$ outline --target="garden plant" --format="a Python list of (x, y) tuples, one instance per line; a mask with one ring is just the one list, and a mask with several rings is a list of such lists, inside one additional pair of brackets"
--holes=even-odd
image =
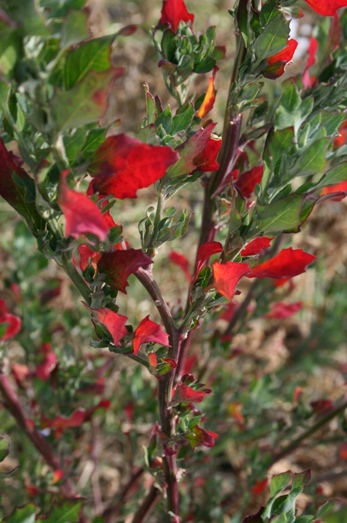
[[(243, 0), (210, 2), (216, 20), (222, 20), (222, 41), (215, 26), (198, 31), (198, 1), (168, 0), (154, 2), (146, 30), (117, 20), (117, 14), (141, 7), (141, 2), (114, 2), (115, 21), (101, 35), (92, 24), (94, 8), (85, 0), (5, 0), (0, 2), (0, 191), (2, 212), (0, 330), (0, 520), (4, 522), (95, 523), (187, 522), (204, 523), (335, 523), (347, 521), (346, 488), (325, 490), (326, 481), (347, 477), (341, 463), (347, 460), (347, 429), (346, 358), (339, 351), (347, 329), (343, 263), (329, 275), (324, 261), (333, 240), (327, 233), (318, 249), (315, 230), (330, 212), (341, 228), (333, 256), (337, 261), (345, 240), (341, 222), (347, 191), (347, 8), (347, 0)], [(298, 332), (284, 358), (279, 349), (278, 331), (288, 335), (294, 317), (306, 318), (320, 310), (307, 332)], [(131, 67), (120, 65), (138, 37), (144, 40), (146, 75), (131, 76)], [(332, 449), (332, 459), (325, 461), (325, 475), (312, 468), (297, 451), (323, 453), (322, 444)], [(327, 311), (308, 298), (305, 276), (317, 274)], [(143, 109), (127, 119), (126, 101), (135, 82), (142, 89)], [(322, 378), (335, 368), (340, 380), (327, 394)], [(290, 31), (305, 24), (311, 32), (300, 40)], [(314, 375), (322, 385), (314, 390)]]

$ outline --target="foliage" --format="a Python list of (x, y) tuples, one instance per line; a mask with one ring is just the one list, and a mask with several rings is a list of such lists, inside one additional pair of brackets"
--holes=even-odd
[[(269, 469), (314, 438), (334, 420), (339, 420), (332, 437), (338, 442), (340, 459), (347, 459), (344, 444), (346, 395), (314, 398), (305, 394), (305, 379), (319, 363), (296, 346), (288, 360), (267, 370), (267, 360), (237, 347), (238, 336), (247, 336), (260, 319), (262, 336), (271, 325), (309, 307), (303, 294), (291, 302), (295, 278), (310, 270), (317, 256), (298, 247), (296, 236), (327, 201), (340, 202), (347, 194), (347, 167), (345, 139), (347, 100), (347, 15), (347, 1), (307, 2), (318, 15), (315, 33), (309, 41), (307, 62), (298, 76), (281, 79), (299, 44), (290, 35), (290, 20), (306, 16), (295, 0), (238, 0), (228, 16), (235, 29), (236, 45), (220, 136), (210, 116), (218, 100), (219, 67), (228, 55), (225, 46), (216, 45), (216, 27), (199, 34), (195, 29), (196, 19), (182, 0), (163, 0), (160, 19), (150, 33), (171, 103), (167, 106), (155, 92), (156, 86), (145, 83), (145, 115), (139, 115), (136, 137), (123, 133), (111, 102), (127, 70), (115, 64), (119, 45), (127, 45), (136, 29), (132, 24), (100, 37), (90, 33), (90, 12), (84, 0), (21, 1), (3, 2), (1, 13), (0, 101), (2, 120), (0, 147), (0, 195), (24, 221), (17, 221), (2, 247), (8, 261), (3, 277), (8, 296), (0, 301), (0, 390), (3, 400), (0, 458), (5, 464), (15, 449), (16, 466), (5, 471), (2, 521), (22, 523), (43, 519), (53, 522), (190, 521), (248, 523), (318, 523), (330, 512), (333, 518), (345, 507), (322, 502), (309, 485), (310, 471), (283, 472), (268, 479)], [(124, 460), (117, 468), (129, 478), (109, 496), (100, 471), (118, 461), (107, 454), (107, 440)], [(313, 502), (298, 515), (296, 500), (306, 488)], [(190, 82), (210, 73), (206, 92), (196, 93)], [(185, 200), (192, 202), (204, 192), (195, 217)], [(223, 479), (223, 466), (232, 467), (233, 481)], [(345, 315), (344, 299), (336, 304), (336, 314)], [(301, 343), (319, 343), (313, 331)], [(336, 283), (325, 290), (327, 297)]]

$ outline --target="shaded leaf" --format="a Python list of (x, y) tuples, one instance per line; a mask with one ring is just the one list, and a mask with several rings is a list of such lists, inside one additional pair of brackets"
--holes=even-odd
[[(20, 166), (17, 160), (13, 154), (7, 150), (2, 140), (0, 138), (0, 196), (4, 198), (15, 210), (25, 218), (30, 230), (42, 229), (44, 225), (44, 221), (37, 211), (35, 204), (35, 187), (34, 182), (26, 172)], [(18, 182), (23, 180), (24, 186), (20, 186)], [(25, 186), (31, 190), (29, 192), (24, 189)], [(28, 193), (33, 193), (32, 198)]]
[(98, 271), (106, 275), (105, 281), (112, 287), (126, 294), (126, 287), (128, 284), (128, 277), (141, 267), (146, 267), (154, 262), (153, 260), (139, 249), (129, 249), (127, 250), (104, 253), (98, 263)]
[(235, 183), (235, 187), (240, 191), (241, 195), (245, 198), (250, 198), (254, 190), (256, 185), (261, 183), (262, 178), (264, 170), (264, 165), (262, 165), (253, 167), (251, 170), (242, 173), (239, 177)]

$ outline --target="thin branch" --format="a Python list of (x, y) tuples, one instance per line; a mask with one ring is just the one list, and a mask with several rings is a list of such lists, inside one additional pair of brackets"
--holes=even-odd
[(147, 518), (154, 507), (159, 498), (161, 494), (160, 490), (153, 484), (148, 494), (138, 509), (133, 518), (132, 523), (145, 523), (147, 520)]

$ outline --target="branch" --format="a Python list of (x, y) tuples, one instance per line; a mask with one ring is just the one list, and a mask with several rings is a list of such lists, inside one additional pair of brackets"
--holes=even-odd
[(147, 520), (147, 518), (154, 507), (161, 493), (157, 487), (153, 484), (148, 494), (138, 509), (133, 518), (132, 523), (145, 523)]
[[(153, 277), (151, 270), (147, 270), (140, 268), (135, 274), (153, 300), (165, 327), (166, 331), (169, 336), (170, 347), (168, 352), (170, 357), (177, 362), (179, 358), (182, 340), (179, 330), (175, 325), (169, 308), (163, 297), (159, 288)], [(172, 391), (175, 375), (175, 369), (174, 369), (158, 379), (158, 394), (159, 414), (162, 432), (169, 438), (175, 434), (175, 424), (172, 409), (169, 405), (172, 395)], [(175, 454), (171, 455), (163, 454), (163, 468), (167, 487), (168, 511), (174, 514), (172, 521), (177, 521), (179, 516), (179, 495), (177, 477), (177, 471), (176, 458)]]

